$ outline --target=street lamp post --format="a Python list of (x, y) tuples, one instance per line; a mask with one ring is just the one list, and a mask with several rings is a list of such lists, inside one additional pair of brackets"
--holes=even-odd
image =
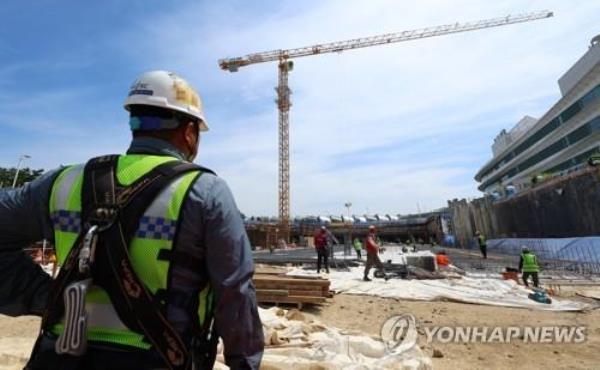
[(19, 173), (21, 164), (25, 159), (27, 159), (32, 158), (28, 155), (24, 155), (26, 154), (19, 156), (19, 160), (16, 169), (15, 176), (13, 181), (12, 188), (15, 188), (17, 183)]
[(351, 202), (347, 202), (343, 205), (347, 208), (347, 213), (349, 218), (350, 216), (350, 209), (352, 205), (352, 203)]
[[(346, 240), (344, 244), (344, 256), (348, 256), (351, 252), (352, 234), (352, 228), (353, 223), (350, 224), (350, 229), (346, 238)], [(347, 213), (349, 220), (350, 218), (352, 204), (351, 202), (347, 202), (343, 205), (347, 208)], [(344, 224), (346, 223), (345, 221)]]

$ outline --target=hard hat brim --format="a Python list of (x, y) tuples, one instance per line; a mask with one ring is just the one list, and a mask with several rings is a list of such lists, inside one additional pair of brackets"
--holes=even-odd
[(128, 111), (130, 111), (129, 106), (134, 105), (145, 105), (154, 106), (167, 109), (172, 110), (183, 113), (198, 119), (200, 123), (199, 127), (200, 131), (204, 132), (209, 131), (209, 127), (204, 115), (193, 109), (189, 107), (186, 109), (182, 108), (182, 107), (170, 104), (165, 98), (161, 97), (145, 97), (129, 96), (124, 104), (124, 108)]

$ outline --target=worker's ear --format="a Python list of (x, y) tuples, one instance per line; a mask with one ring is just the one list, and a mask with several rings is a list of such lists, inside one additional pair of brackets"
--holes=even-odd
[(184, 134), (184, 140), (186, 144), (188, 161), (192, 162), (195, 158), (197, 156), (200, 138), (199, 126), (197, 122), (192, 122), (190, 121), (185, 127), (183, 134)]

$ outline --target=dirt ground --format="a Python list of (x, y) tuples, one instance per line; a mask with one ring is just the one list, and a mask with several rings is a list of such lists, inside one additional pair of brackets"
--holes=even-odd
[(600, 310), (576, 313), (572, 312), (554, 312), (447, 302), (410, 301), (341, 294), (335, 296), (328, 305), (309, 310), (328, 325), (351, 330), (359, 330), (376, 336), (380, 335), (380, 328), (388, 317), (399, 314), (412, 314), (422, 325), (433, 326), (475, 326), (479, 327), (544, 326), (574, 325), (586, 327), (586, 342), (578, 344), (534, 344), (515, 341), (508, 343), (498, 343), (448, 344), (436, 342), (427, 346), (424, 331), (420, 330), (419, 345), (431, 357), (435, 348), (444, 356), (433, 360), (434, 369), (590, 369), (600, 369)]
[[(326, 306), (309, 308), (305, 311), (313, 314), (326, 324), (348, 330), (358, 330), (379, 337), (381, 326), (389, 316), (400, 314), (412, 314), (422, 325), (453, 326), (469, 325), (481, 327), (538, 326), (547, 325), (554, 326), (567, 325), (586, 326), (587, 341), (580, 344), (530, 344), (520, 341), (490, 344), (483, 343), (461, 344), (445, 344), (437, 342), (426, 345), (424, 332), (420, 329), (419, 345), (432, 357), (434, 349), (440, 351), (443, 357), (433, 359), (434, 369), (598, 369), (600, 365), (600, 310), (579, 313), (565, 312), (554, 312), (443, 302), (410, 301), (341, 294), (334, 296)], [(39, 319), (34, 317), (11, 318), (0, 315), (0, 370), (21, 369), (28, 355), (38, 329)]]

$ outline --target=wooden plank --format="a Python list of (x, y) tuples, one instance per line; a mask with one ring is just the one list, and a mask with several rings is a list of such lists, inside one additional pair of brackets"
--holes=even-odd
[[(326, 291), (314, 289), (312, 290), (296, 290), (292, 288), (288, 289), (257, 289), (256, 292), (275, 291), (277, 292), (284, 291), (288, 292), (288, 295), (297, 296), (315, 296), (320, 297), (318, 296), (326, 297), (330, 295), (330, 291), (328, 290)], [(272, 295), (284, 295), (281, 293), (276, 293)]]
[(304, 303), (315, 304), (319, 304), (325, 302), (326, 297), (330, 297), (330, 281), (325, 279), (308, 279), (277, 275), (266, 272), (262, 274), (258, 273), (253, 278), (257, 293), (257, 300), (261, 303), (283, 303), (296, 304), (300, 306)]
[(283, 275), (263, 274), (256, 274), (253, 276), (253, 280), (258, 280), (281, 281), (291, 281), (305, 283), (324, 284), (329, 283), (329, 279), (308, 279), (291, 277)]
[(293, 285), (307, 285), (330, 286), (330, 280), (320, 280), (316, 279), (314, 280), (306, 279), (284, 278), (278, 276), (274, 276), (254, 275), (253, 281), (257, 284), (261, 282), (272, 282), (283, 283)]
[(324, 290), (328, 291), (330, 287), (326, 287), (311, 285), (292, 285), (276, 283), (268, 283), (262, 282), (255, 285), (256, 289), (285, 289), (302, 290), (306, 290), (310, 291), (315, 290)]
[(257, 289), (256, 292), (257, 296), (282, 296), (287, 297), (289, 294), (288, 290), (284, 290), (266, 289)]
[(317, 304), (326, 302), (326, 297), (312, 297), (290, 296), (286, 297), (278, 296), (263, 296), (257, 297), (258, 302), (265, 303), (310, 303)]
[(288, 272), (288, 268), (286, 267), (277, 266), (263, 265), (258, 265), (256, 266), (255, 267), (255, 275), (265, 274), (266, 275), (283, 275)]

